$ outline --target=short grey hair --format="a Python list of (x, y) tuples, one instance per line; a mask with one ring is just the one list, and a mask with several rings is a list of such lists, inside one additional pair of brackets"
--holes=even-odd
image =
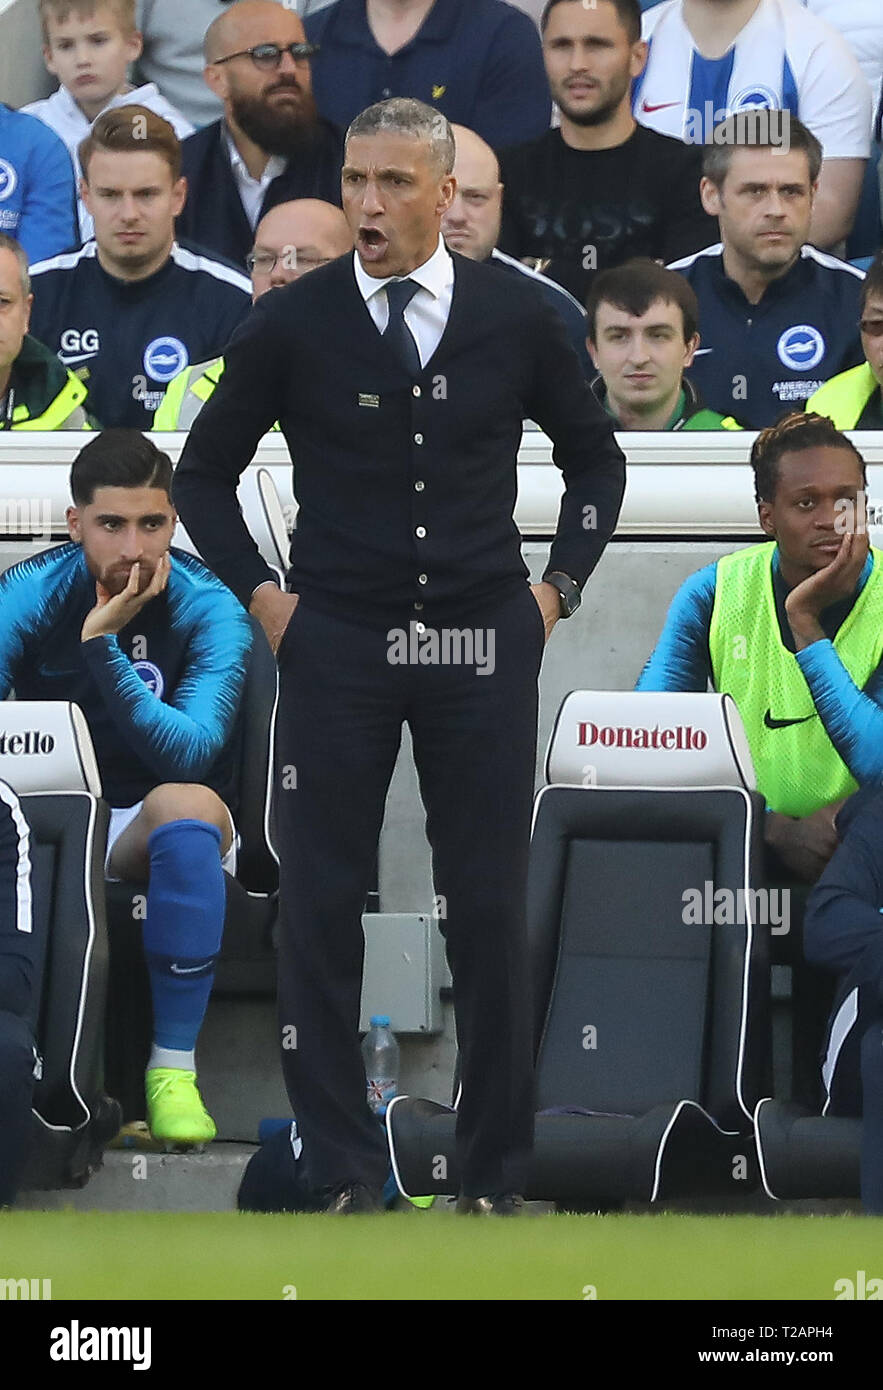
[(31, 282), (29, 272), (29, 261), (26, 253), (18, 241), (6, 234), (0, 232), (0, 250), (10, 251), (15, 257), (19, 266), (22, 291), (25, 298), (31, 293)]
[(346, 132), (345, 145), (354, 137), (374, 135), (385, 132), (411, 136), (428, 144), (431, 160), (437, 165), (441, 174), (448, 175), (453, 171), (455, 156), (455, 143), (450, 123), (444, 114), (427, 104), (413, 98), (392, 98), (370, 106), (356, 117)]
[(809, 167), (810, 182), (814, 184), (819, 177), (823, 156), (823, 148), (819, 140), (799, 119), (783, 109), (749, 108), (731, 115), (713, 129), (711, 141), (704, 146), (702, 172), (718, 188), (722, 187), (730, 168), (734, 149), (743, 148), (790, 152), (795, 150), (806, 155)]

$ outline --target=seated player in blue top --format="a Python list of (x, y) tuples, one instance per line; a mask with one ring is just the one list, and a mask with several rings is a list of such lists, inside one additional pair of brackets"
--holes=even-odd
[(170, 500), (172, 468), (169, 458), (136, 430), (114, 429), (98, 435), (78, 453), (71, 471), (72, 505), (67, 514), (71, 542), (19, 563), (0, 576), (0, 700), (14, 692), (21, 699), (74, 701), (88, 720), (111, 818), (106, 863), (107, 878), (148, 883), (144, 940), (153, 1001), (154, 1041), (146, 1075), (147, 1116), (153, 1138), (168, 1145), (201, 1145), (217, 1134), (196, 1087), (195, 1046), (209, 997), (225, 916), (224, 868), (235, 867), (234, 772), (240, 705), (252, 635), (247, 615), (233, 594), (197, 559), (170, 546), (178, 518)]

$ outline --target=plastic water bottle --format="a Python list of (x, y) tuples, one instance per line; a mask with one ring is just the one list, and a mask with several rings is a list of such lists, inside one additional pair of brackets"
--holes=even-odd
[(379, 1118), (385, 1115), (389, 1103), (397, 1094), (399, 1063), (399, 1046), (391, 1030), (389, 1015), (373, 1015), (370, 1020), (371, 1026), (362, 1043), (362, 1051), (367, 1083), (367, 1097), (369, 1108)]

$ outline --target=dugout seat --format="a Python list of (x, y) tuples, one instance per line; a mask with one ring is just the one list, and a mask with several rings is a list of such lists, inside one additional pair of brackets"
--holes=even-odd
[(796, 1104), (765, 1097), (757, 1105), (755, 1115), (755, 1135), (762, 1185), (768, 1197), (783, 1200), (844, 1198), (857, 1199), (861, 1196), (860, 1162), (862, 1119), (820, 1115)]
[[(748, 746), (736, 707), (726, 695), (583, 692), (569, 694), (559, 711), (547, 758), (547, 782), (536, 798), (530, 855), (528, 920), (531, 978), (535, 981), (536, 1139), (525, 1196), (580, 1210), (622, 1202), (744, 1192), (757, 1182), (751, 1124), (755, 1105), (770, 1083), (769, 938), (758, 920), (753, 890), (762, 882), (763, 799), (756, 791)], [(394, 1171), (403, 1195), (458, 1192), (454, 1108), (401, 1096), (388, 1107), (387, 1126)]]
[(108, 819), (86, 721), (77, 707), (63, 702), (6, 702), (2, 705), (5, 738), (4, 779), (16, 790), (29, 830), (35, 983), (31, 1017), (26, 1020), (35, 1037), (40, 1060), (33, 1101), (30, 1141), (19, 1186), (21, 1190), (83, 1186), (101, 1162), (103, 1149), (120, 1127), (120, 1108), (104, 1091), (103, 1031), (108, 962), (102, 874)]
[[(240, 838), (236, 878), (226, 873), (226, 914), (221, 951), (216, 967), (213, 996), (274, 996), (276, 985), (274, 935), (278, 910), (278, 860), (273, 847), (271, 790), (272, 748), (277, 692), (277, 667), (261, 626), (252, 618), (253, 641), (243, 695), (236, 823)], [(152, 1008), (140, 923), (144, 918), (147, 884), (110, 883), (106, 884), (110, 946), (110, 981), (107, 1016), (107, 1089), (122, 1102), (125, 1121), (144, 1118), (144, 1071), (150, 1051), (152, 1032)]]

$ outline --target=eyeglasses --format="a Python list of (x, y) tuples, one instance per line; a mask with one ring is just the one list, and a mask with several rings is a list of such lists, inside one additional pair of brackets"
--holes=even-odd
[(872, 338), (877, 338), (883, 336), (883, 318), (877, 318), (873, 319), (862, 319), (859, 325), (861, 333)]
[(332, 257), (316, 257), (307, 255), (294, 248), (288, 248), (278, 254), (268, 251), (251, 252), (246, 258), (246, 265), (250, 274), (257, 271), (262, 274), (270, 274), (281, 259), (288, 269), (306, 271), (331, 262)]
[(216, 66), (241, 57), (250, 57), (255, 67), (261, 70), (275, 70), (280, 66), (283, 53), (288, 52), (296, 65), (305, 63), (319, 52), (319, 45), (304, 42), (281, 46), (274, 43), (261, 43), (247, 50), (240, 51), (214, 61)]

